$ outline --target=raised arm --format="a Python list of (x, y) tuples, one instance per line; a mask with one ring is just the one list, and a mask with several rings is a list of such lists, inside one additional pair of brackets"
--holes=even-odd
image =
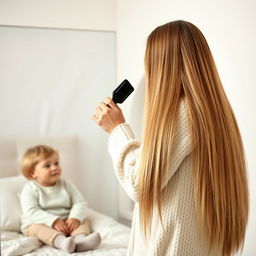
[(134, 139), (135, 137), (128, 123), (122, 123), (115, 128), (112, 132), (109, 139), (108, 150), (112, 158), (113, 163), (116, 174), (119, 181), (123, 188), (131, 199), (136, 202), (138, 201), (138, 167), (139, 163), (140, 143)]
[[(122, 123), (115, 128), (110, 135), (108, 149), (111, 156), (116, 174), (120, 183), (130, 198), (136, 202), (138, 201), (138, 171), (141, 147), (139, 142), (136, 139), (128, 123)], [(176, 128), (174, 134), (174, 140), (172, 144), (172, 149), (170, 157), (170, 164), (162, 178), (162, 183), (161, 188), (163, 189), (178, 169), (184, 159), (189, 155), (192, 150), (192, 140), (189, 125), (188, 115), (185, 106), (185, 102), (181, 101), (178, 111), (178, 118)]]

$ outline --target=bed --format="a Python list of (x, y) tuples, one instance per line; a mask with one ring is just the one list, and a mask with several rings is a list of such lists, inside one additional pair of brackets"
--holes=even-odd
[(8, 256), (29, 255), (34, 256), (38, 255), (42, 256), (47, 255), (76, 255), (87, 256), (91, 255), (98, 256), (124, 256), (126, 255), (130, 232), (130, 228), (120, 223), (108, 216), (93, 209), (89, 208), (89, 217), (91, 221), (93, 231), (98, 231), (102, 238), (102, 243), (97, 249), (84, 252), (68, 254), (60, 250), (44, 245), (34, 237), (25, 237), (20, 232), (20, 218), (21, 212), (19, 200), (19, 194), (27, 181), (20, 173), (19, 166), (19, 162), (24, 152), (28, 147), (39, 144), (47, 144), (59, 150), (65, 160), (62, 164), (62, 168), (66, 171), (62, 174), (76, 184), (78, 181), (74, 179), (73, 175), (68, 173), (69, 166), (73, 166), (77, 161), (77, 138), (74, 136), (67, 136), (57, 137), (50, 136), (46, 137), (31, 137), (0, 139), (0, 176), (1, 216), (1, 256)]

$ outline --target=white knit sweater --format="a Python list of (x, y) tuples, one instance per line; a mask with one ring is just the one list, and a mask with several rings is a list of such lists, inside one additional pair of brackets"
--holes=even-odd
[[(118, 125), (112, 132), (110, 136), (108, 148), (113, 161), (114, 166), (117, 177), (120, 183), (129, 196), (135, 203), (130, 241), (127, 255), (132, 256), (207, 256), (207, 245), (205, 240), (199, 236), (199, 232), (195, 209), (192, 169), (192, 150), (191, 135), (189, 130), (187, 114), (184, 101), (180, 101), (177, 124), (171, 157), (171, 164), (162, 181), (162, 187), (167, 186), (167, 196), (163, 202), (163, 209), (162, 214), (164, 230), (162, 229), (157, 212), (156, 207), (154, 208), (151, 233), (148, 244), (145, 243), (140, 227), (138, 200), (138, 166), (140, 151), (140, 143), (135, 140), (135, 137), (129, 125), (125, 123)], [(215, 249), (210, 255), (215, 256), (221, 256), (220, 250)]]

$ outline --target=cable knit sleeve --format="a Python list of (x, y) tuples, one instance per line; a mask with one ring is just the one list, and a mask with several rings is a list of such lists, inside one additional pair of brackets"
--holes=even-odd
[(112, 158), (113, 163), (116, 174), (119, 181), (123, 188), (131, 199), (136, 202), (138, 201), (138, 168), (139, 156), (140, 142), (136, 141), (133, 132), (128, 123), (123, 123), (114, 128), (109, 138), (108, 150)]
[[(138, 200), (138, 173), (140, 149), (140, 143), (136, 140), (132, 130), (128, 123), (124, 123), (117, 126), (112, 132), (109, 139), (108, 149), (113, 161), (115, 171), (119, 181), (122, 186), (131, 199), (137, 202)], [(192, 145), (188, 119), (184, 101), (181, 101), (178, 111), (178, 118), (176, 128), (174, 132), (174, 139), (171, 152), (170, 159), (170, 165), (162, 178), (162, 182), (161, 187), (162, 189), (167, 185), (169, 181), (181, 164), (184, 159), (192, 150)]]

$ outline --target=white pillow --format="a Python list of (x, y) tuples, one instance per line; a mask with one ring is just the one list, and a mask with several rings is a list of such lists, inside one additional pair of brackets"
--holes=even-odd
[(4, 230), (20, 232), (20, 223), (21, 209), (19, 199), (19, 194), (21, 191), (24, 185), (26, 184), (27, 180), (24, 176), (20, 175), (19, 175), (11, 177), (3, 178), (0, 179), (0, 209), (1, 215), (0, 213), (1, 221), (1, 230)]

